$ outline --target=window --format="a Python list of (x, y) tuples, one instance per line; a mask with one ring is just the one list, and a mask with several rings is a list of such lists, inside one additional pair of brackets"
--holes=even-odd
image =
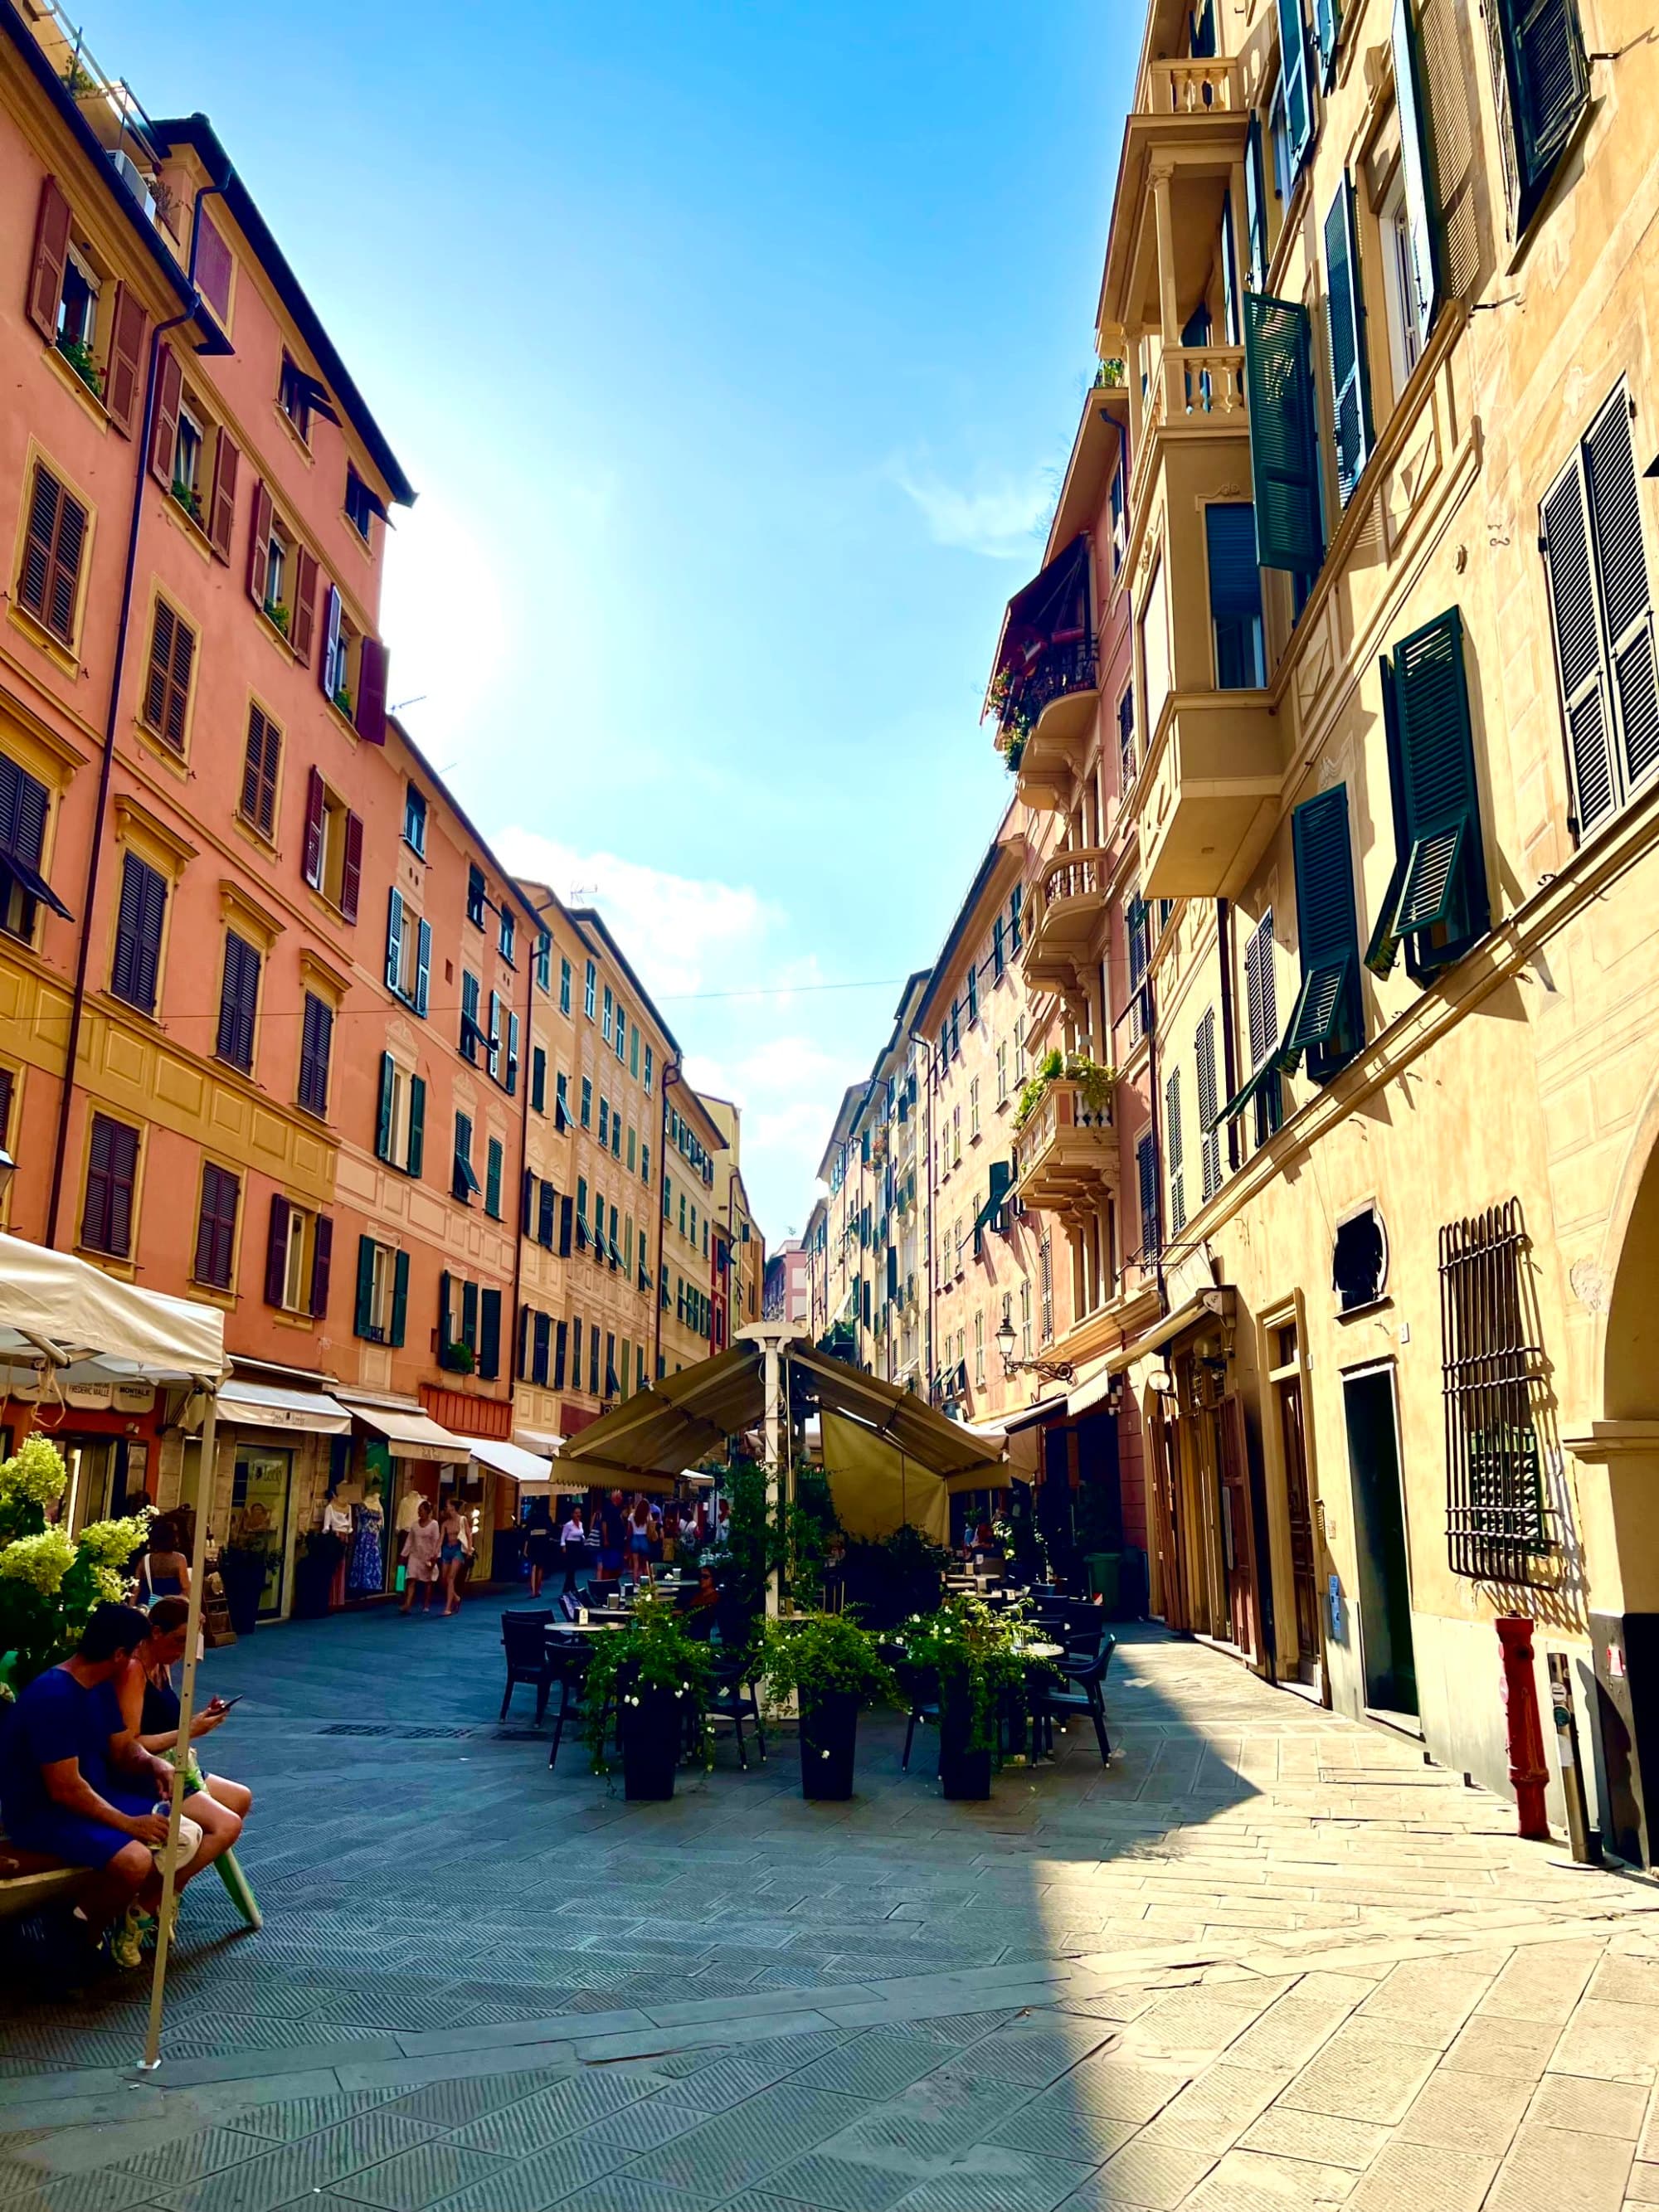
[(1386, 975), (1403, 940), (1413, 976), (1425, 982), (1435, 970), (1462, 956), (1489, 928), (1490, 915), (1461, 617), (1455, 608), (1403, 641), (1382, 665), (1396, 860), (1365, 961), (1375, 972)]
[(981, 1135), (980, 1115), (980, 1079), (976, 1076), (969, 1080), (969, 1135), (971, 1140), (977, 1140)]
[(267, 1251), (265, 1303), (283, 1310), (322, 1319), (326, 1314), (331, 1273), (332, 1224), (330, 1218), (298, 1207), (279, 1194), (273, 1197)]
[(498, 951), (509, 966), (515, 966), (516, 930), (516, 920), (512, 909), (503, 903), (499, 915)]
[(256, 1013), (262, 960), (259, 950), (232, 930), (225, 935), (221, 1000), (216, 1047), (217, 1057), (246, 1073), (252, 1073), (254, 1056)]
[(298, 364), (285, 350), (282, 356), (277, 400), (279, 409), (303, 442), (309, 443), (313, 411), (336, 420), (325, 387)]
[(617, 1058), (620, 1063), (625, 1060), (625, 1045), (627, 1029), (627, 1018), (619, 1004), (617, 1010), (614, 1042)]
[[(1590, 100), (1577, 0), (1490, 0), (1486, 11), (1511, 234), (1523, 233), (1547, 195), (1562, 157)], [(1407, 0), (1395, 0), (1402, 12)]]
[(640, 1173), (642, 1182), (648, 1188), (651, 1180), (651, 1164), (650, 1145), (641, 1139)]
[(1240, 1090), (1225, 1105), (1219, 1119), (1230, 1122), (1254, 1108), (1254, 1144), (1262, 1146), (1279, 1126), (1282, 1109), (1281, 1085), (1276, 1054), (1279, 1036), (1273, 963), (1273, 917), (1270, 909), (1248, 939), (1245, 954), (1246, 1042), (1250, 1071)]
[(543, 930), (538, 933), (534, 958), (533, 977), (536, 987), (544, 993), (550, 992), (551, 988), (551, 965), (552, 941), (550, 931)]
[(536, 1045), (532, 1049), (530, 1103), (538, 1114), (544, 1114), (546, 1109), (546, 1089), (547, 1056), (544, 1048)]
[(1301, 0), (1278, 0), (1280, 52), (1280, 98), (1283, 105), (1287, 164), (1286, 189), (1292, 187), (1312, 142), (1314, 129), (1312, 53)]
[(1552, 1548), (1533, 1396), (1534, 1381), (1546, 1369), (1531, 1284), (1530, 1253), (1519, 1200), (1512, 1199), (1481, 1215), (1442, 1227), (1439, 1242), (1443, 1395), (1448, 1480), (1447, 1516), (1449, 1561), (1454, 1574), (1522, 1585), (1546, 1578), (1543, 1565)]
[(1184, 1192), (1184, 1146), (1182, 1115), (1181, 1069), (1176, 1068), (1166, 1078), (1164, 1088), (1165, 1136), (1170, 1178), (1170, 1218), (1172, 1231), (1178, 1235), (1185, 1227), (1186, 1212)]
[(996, 1048), (995, 1062), (998, 1106), (1006, 1103), (1009, 1095), (1008, 1070), (1008, 1048), (1006, 1040), (999, 1041)]
[(1129, 1036), (1132, 1043), (1139, 1041), (1150, 1030), (1152, 1019), (1150, 994), (1146, 985), (1152, 949), (1152, 934), (1149, 911), (1138, 890), (1131, 893), (1125, 905), (1129, 991)]
[(334, 1009), (325, 1000), (308, 991), (304, 995), (298, 1092), (299, 1105), (320, 1118), (327, 1116)]
[(403, 830), (403, 838), (405, 844), (422, 859), (426, 858), (427, 842), (428, 804), (423, 793), (411, 783), (406, 788)]
[(610, 987), (606, 987), (604, 993), (601, 1032), (605, 1042), (608, 1043), (611, 1042), (613, 1034), (613, 994)]
[(590, 1079), (585, 1076), (581, 1079), (580, 1118), (581, 1128), (586, 1129), (592, 1127), (593, 1099), (592, 1084)]
[(461, 1055), (472, 1064), (477, 1064), (481, 1048), (487, 1049), (489, 1042), (481, 1023), (481, 985), (479, 977), (465, 969), (461, 975), (461, 990), (459, 1046)]
[(1025, 1036), (1024, 1018), (1023, 1014), (1016, 1019), (1014, 1032), (1014, 1079), (1017, 1083), (1024, 1085), (1026, 1074)]
[(210, 1161), (204, 1163), (192, 1275), (197, 1283), (225, 1291), (233, 1289), (235, 1232), (240, 1197), (239, 1176)]
[(970, 1027), (978, 1020), (978, 978), (976, 968), (970, 965), (966, 977), (968, 1015)]
[(1127, 795), (1134, 782), (1137, 769), (1133, 687), (1123, 694), (1118, 703), (1117, 718), (1119, 755), (1120, 793)]
[(1029, 1360), (1032, 1355), (1032, 1309), (1031, 1284), (1029, 1275), (1022, 1275), (1019, 1287), (1021, 1357)]
[[(317, 564), (312, 556), (299, 545), (289, 526), (277, 514), (272, 495), (264, 482), (256, 483), (252, 503), (248, 580), (248, 595), (284, 639), (297, 651), (302, 633), (307, 658), (316, 613)], [(295, 623), (303, 608), (303, 618)]]
[(1354, 1055), (1364, 1041), (1346, 784), (1339, 784), (1302, 803), (1291, 814), (1302, 983), (1276, 1061), (1288, 1073), (1305, 1051), (1309, 1074), (1315, 1082), (1326, 1082)]
[(570, 961), (562, 957), (560, 965), (559, 1006), (561, 1013), (567, 1017), (570, 1016), (572, 1010), (572, 990), (573, 975)]
[(487, 1049), (488, 1072), (492, 1080), (500, 1083), (503, 1079), (503, 1052), (504, 1045), (501, 1002), (498, 994), (492, 990), (489, 1000), (489, 1029), (484, 1041)]
[(1208, 1007), (1197, 1027), (1195, 1046), (1201, 1152), (1201, 1176), (1203, 1200), (1206, 1202), (1220, 1188), (1222, 1178), (1220, 1136), (1221, 1103), (1218, 1090), (1216, 1011)]
[(380, 1077), (375, 1144), (376, 1157), (405, 1175), (418, 1179), (422, 1169), (426, 1086), (423, 1079), (403, 1068), (388, 1052), (380, 1054)]
[(1656, 689), (1654, 621), (1639, 489), (1632, 446), (1629, 394), (1621, 383), (1596, 417), (1568, 466), (1546, 497), (1541, 512), (1552, 617), (1573, 795), (1573, 827), (1582, 839), (1614, 813), (1659, 766), (1659, 692)]
[(44, 901), (60, 915), (67, 913), (40, 873), (51, 795), (46, 786), (23, 770), (10, 757), (0, 752), (0, 929), (27, 942), (33, 939), (38, 904)]
[(1211, 501), (1204, 508), (1216, 685), (1217, 690), (1260, 688), (1267, 683), (1261, 578), (1256, 556), (1255, 511), (1251, 503)]
[(1333, 1245), (1333, 1287), (1338, 1294), (1339, 1311), (1346, 1314), (1375, 1304), (1384, 1293), (1388, 1268), (1388, 1246), (1383, 1220), (1374, 1206), (1368, 1206), (1339, 1224)]
[(564, 1070), (559, 1070), (556, 1078), (555, 1103), (555, 1117), (556, 1133), (564, 1133), (571, 1126), (568, 1103), (568, 1075)]
[(363, 823), (314, 768), (308, 771), (306, 824), (302, 866), (303, 879), (352, 924), (357, 919), (361, 893), (363, 843)]
[(636, 1020), (629, 1028), (629, 1071), (631, 1078), (638, 1079), (641, 1069), (641, 1036), (639, 1025)]
[[(1324, 558), (1324, 533), (1312, 368), (1311, 319), (1306, 307), (1249, 292), (1244, 299), (1244, 332), (1258, 563), (1306, 578), (1316, 575)], [(1284, 0), (1294, 10), (1297, 0)]]
[(485, 926), (487, 899), (486, 880), (482, 871), (475, 865), (469, 865), (466, 901), (466, 919), (469, 923), (481, 929)]
[(589, 1395), (599, 1396), (600, 1386), (599, 1365), (600, 1353), (600, 1333), (597, 1325), (590, 1325), (589, 1333), (590, 1358), (589, 1377)]
[(239, 811), (243, 819), (269, 842), (274, 837), (278, 774), (283, 732), (257, 703), (251, 703)]
[(158, 598), (154, 610), (149, 664), (143, 699), (142, 719), (146, 726), (176, 752), (184, 754), (191, 674), (197, 642), (195, 632), (166, 601)]
[(404, 1343), (410, 1273), (410, 1255), (365, 1236), (359, 1238), (354, 1323), (354, 1334), (365, 1340), (399, 1346)]
[(653, 1049), (647, 1045), (645, 1049), (644, 1059), (643, 1086), (647, 1095), (651, 1096), (653, 1089)]
[(453, 1195), (462, 1203), (470, 1205), (473, 1197), (479, 1194), (480, 1187), (471, 1163), (473, 1126), (471, 1116), (457, 1111), (455, 1121), (452, 1182)]
[(1141, 1135), (1136, 1145), (1137, 1183), (1140, 1219), (1140, 1264), (1148, 1272), (1156, 1265), (1161, 1250), (1159, 1172), (1157, 1145), (1151, 1130)]
[(1355, 196), (1352, 182), (1346, 173), (1328, 214), (1324, 228), (1332, 411), (1334, 428), (1339, 499), (1346, 507), (1356, 487), (1374, 445)]
[(168, 886), (165, 876), (134, 852), (123, 853), (123, 867), (110, 985), (112, 994), (152, 1017), (156, 1012), (161, 953)]
[(90, 1121), (86, 1188), (80, 1240), (82, 1247), (118, 1258), (131, 1257), (139, 1143), (138, 1130), (95, 1112)]
[(487, 1142), (483, 1208), (486, 1214), (495, 1219), (501, 1218), (501, 1203), (504, 1163), (504, 1146), (501, 1139), (492, 1137)]
[(594, 962), (590, 958), (586, 963), (584, 1000), (585, 1014), (590, 1021), (595, 1018), (597, 997), (597, 969)]
[(952, 1166), (960, 1164), (962, 1158), (962, 1106), (958, 1103), (952, 1109), (951, 1163)]
[(399, 890), (394, 886), (390, 891), (386, 974), (386, 988), (423, 1018), (428, 1013), (432, 934), (428, 922), (409, 912)]
[(623, 1121), (620, 1111), (613, 1108), (612, 1116), (611, 1147), (613, 1156), (620, 1159), (622, 1152)]
[(22, 562), (16, 588), (16, 601), (64, 645), (72, 647), (76, 641), (81, 575), (88, 530), (88, 513), (43, 463), (37, 460), (33, 478)]
[(986, 1384), (984, 1314), (982, 1310), (975, 1312), (974, 1319), (975, 1383), (982, 1389)]
[[(347, 611), (339, 587), (330, 582), (323, 600), (322, 649), (319, 658), (319, 681), (323, 694), (366, 742), (380, 744), (386, 739), (387, 654), (383, 643), (360, 629)], [(295, 646), (297, 657), (308, 662), (311, 622), (296, 617)]]
[(598, 1138), (601, 1149), (606, 1148), (610, 1141), (610, 1109), (608, 1101), (602, 1096), (599, 1102)]
[(385, 508), (378, 496), (357, 473), (356, 467), (348, 463), (343, 507), (347, 520), (367, 544), (370, 538), (372, 519), (377, 513), (384, 517)]
[(1006, 967), (1006, 952), (1005, 924), (1003, 916), (1000, 914), (994, 918), (992, 940), (992, 965), (994, 982), (1000, 982), (1005, 975)]

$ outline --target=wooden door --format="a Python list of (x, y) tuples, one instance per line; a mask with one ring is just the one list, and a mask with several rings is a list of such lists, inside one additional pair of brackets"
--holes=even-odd
[(1317, 1570), (1300, 1379), (1292, 1379), (1276, 1384), (1285, 1472), (1299, 1674), (1304, 1681), (1313, 1681), (1321, 1660), (1321, 1645)]
[(1224, 1400), (1220, 1408), (1220, 1519), (1226, 1589), (1226, 1602), (1232, 1641), (1254, 1661), (1260, 1658), (1260, 1613), (1247, 1449), (1242, 1400), (1235, 1395)]

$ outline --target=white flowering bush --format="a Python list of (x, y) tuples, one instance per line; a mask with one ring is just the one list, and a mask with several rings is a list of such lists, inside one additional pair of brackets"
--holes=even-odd
[(76, 1539), (46, 1517), (68, 1486), (64, 1458), (48, 1437), (35, 1433), (0, 1468), (0, 1689), (15, 1690), (73, 1650), (88, 1616), (100, 1601), (118, 1601), (127, 1595), (126, 1563), (146, 1542), (150, 1512), (91, 1524)]

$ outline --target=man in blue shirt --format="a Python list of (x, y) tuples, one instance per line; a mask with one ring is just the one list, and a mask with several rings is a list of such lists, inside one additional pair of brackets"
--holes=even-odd
[(153, 1911), (160, 1887), (153, 1852), (165, 1841), (171, 1766), (129, 1740), (114, 1682), (149, 1632), (147, 1616), (137, 1607), (106, 1601), (94, 1609), (73, 1657), (43, 1673), (22, 1691), (0, 1732), (0, 1811), (8, 1838), (23, 1850), (96, 1871), (75, 1909), (90, 1938), (112, 1923), (123, 1923), (131, 1905)]

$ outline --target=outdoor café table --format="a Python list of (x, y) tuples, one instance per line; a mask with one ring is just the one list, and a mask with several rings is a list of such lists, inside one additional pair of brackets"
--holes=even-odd
[(1037, 1669), (1063, 1656), (1064, 1645), (1044, 1640), (1021, 1640), (1011, 1647), (1016, 1656), (1028, 1663), (1025, 1680), (1019, 1693), (1011, 1692), (1005, 1706), (1005, 1717), (1008, 1728), (1010, 1756), (1018, 1758), (1026, 1753), (1028, 1719), (1031, 1727), (1031, 1753), (1036, 1756), (1052, 1749), (1052, 1730), (1040, 1706), (1034, 1704), (1033, 1689)]

